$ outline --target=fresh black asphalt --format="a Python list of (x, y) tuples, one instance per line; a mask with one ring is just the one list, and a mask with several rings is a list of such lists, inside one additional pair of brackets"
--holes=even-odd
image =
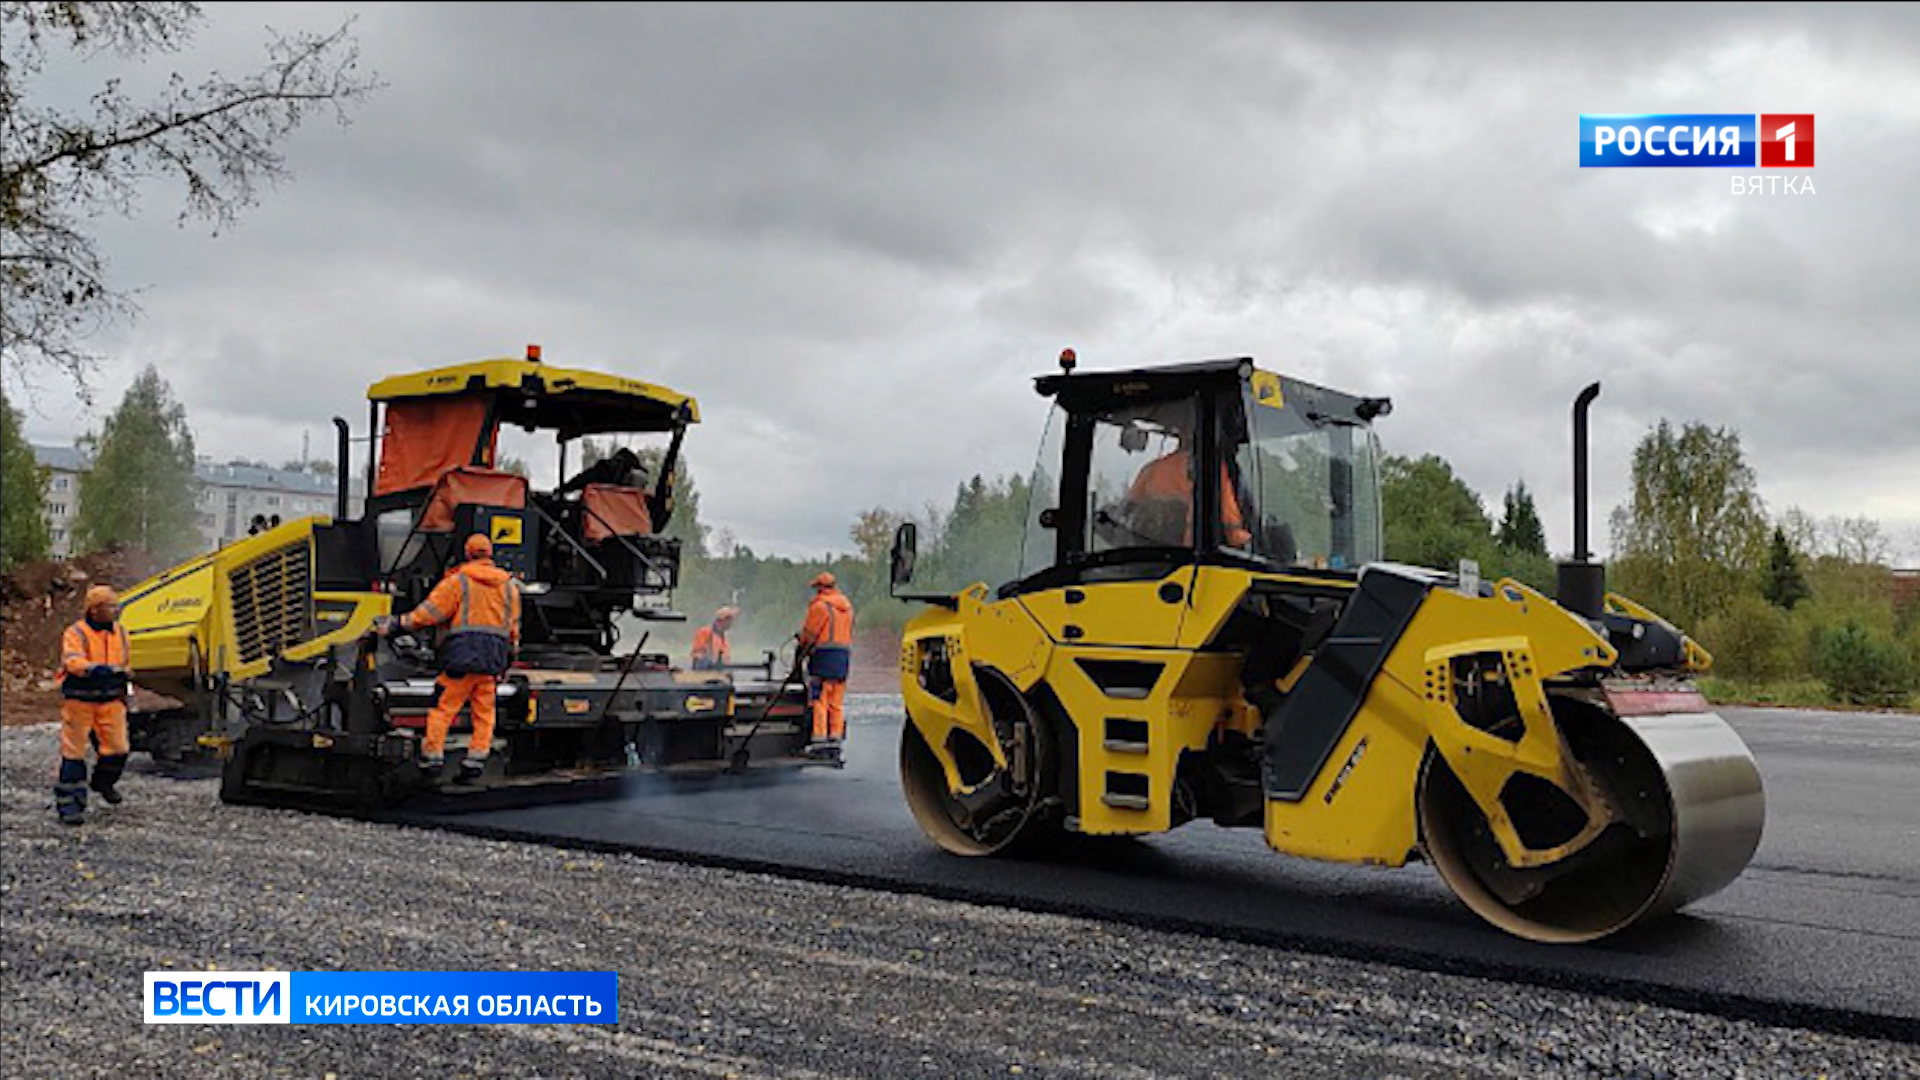
[(1920, 716), (1743, 709), (1722, 710), (1757, 755), (1769, 802), (1766, 832), (1753, 865), (1725, 891), (1673, 917), (1589, 946), (1548, 946), (1519, 941), (1480, 923), (1423, 864), (1392, 871), (1335, 866), (1275, 855), (1254, 831), (1223, 830), (1201, 822), (1149, 840), (1086, 843), (1047, 863), (964, 859), (942, 854), (921, 835), (903, 803), (897, 779), (898, 697), (856, 696), (847, 768), (642, 784), (619, 799), (450, 815), (412, 815), (412, 823), (574, 847), (639, 852), (650, 856), (1120, 921), (1232, 939), (1571, 989), (1773, 1023), (1920, 1042)]

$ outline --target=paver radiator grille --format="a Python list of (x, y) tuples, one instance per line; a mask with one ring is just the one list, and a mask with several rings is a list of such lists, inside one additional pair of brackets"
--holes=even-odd
[(314, 622), (310, 572), (311, 542), (304, 540), (255, 559), (229, 572), (235, 640), (241, 663), (250, 663), (265, 659), (296, 643), (312, 639)]

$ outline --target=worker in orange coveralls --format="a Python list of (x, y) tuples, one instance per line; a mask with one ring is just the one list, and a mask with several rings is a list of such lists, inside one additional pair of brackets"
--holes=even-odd
[(108, 803), (117, 805), (124, 799), (115, 787), (124, 771), (129, 750), (126, 698), (130, 687), (129, 643), (126, 631), (118, 621), (118, 598), (111, 586), (95, 585), (86, 590), (83, 617), (63, 632), (60, 669), (56, 678), (62, 693), (61, 757), (55, 788), (56, 809), (63, 824), (82, 824), (89, 793), (87, 758), (89, 735), (97, 744), (97, 756), (90, 787)]
[(798, 641), (799, 655), (806, 660), (812, 720), (812, 744), (807, 748), (810, 756), (838, 759), (845, 736), (844, 699), (851, 661), (854, 613), (850, 600), (838, 589), (834, 575), (823, 571), (810, 582), (814, 591)]
[(493, 740), (497, 681), (508, 669), (519, 644), (521, 603), (519, 582), (492, 562), (492, 543), (486, 535), (475, 533), (465, 539), (466, 562), (447, 574), (419, 607), (395, 620), (382, 617), (375, 625), (376, 632), (408, 631), (427, 626), (446, 626), (449, 632), (442, 647), (443, 669), (421, 748), (423, 768), (436, 771), (444, 765), (444, 748), (448, 730), (463, 705), (469, 706), (473, 733), (460, 768), (459, 781), (471, 784), (483, 775)]
[(717, 610), (711, 623), (696, 630), (692, 645), (691, 668), (696, 670), (717, 669), (725, 667), (730, 661), (730, 647), (727, 635), (737, 616), (737, 609), (730, 606), (723, 606)]
[[(1179, 542), (1181, 547), (1193, 544), (1193, 530), (1188, 516), (1194, 495), (1194, 480), (1187, 436), (1182, 432), (1177, 448), (1143, 467), (1133, 481), (1128, 500), (1135, 505), (1162, 502), (1179, 506), (1183, 532)], [(1220, 476), (1221, 530), (1229, 547), (1244, 548), (1251, 542), (1252, 534), (1246, 527), (1245, 516), (1233, 484), (1223, 462)], [(1157, 537), (1170, 543), (1172, 537)]]

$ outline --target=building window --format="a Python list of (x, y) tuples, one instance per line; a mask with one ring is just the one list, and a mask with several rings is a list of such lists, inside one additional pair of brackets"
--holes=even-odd
[(276, 495), (269, 495), (265, 497), (265, 506), (278, 508), (281, 503), (280, 496)]
[(67, 516), (68, 510), (68, 505), (64, 502), (55, 502), (47, 504), (48, 511), (53, 516), (59, 518), (63, 518)]
[(51, 490), (56, 491), (65, 491), (69, 490), (70, 478), (66, 476), (57, 476), (52, 479), (51, 486)]

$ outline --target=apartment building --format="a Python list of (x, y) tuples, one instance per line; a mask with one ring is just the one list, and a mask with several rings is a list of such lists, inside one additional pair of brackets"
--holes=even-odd
[[(196, 464), (196, 520), (208, 550), (247, 536), (256, 517), (269, 522), (334, 512), (337, 489), (333, 478), (301, 470), (277, 469), (244, 464), (218, 464), (204, 458)], [(53, 554), (61, 557), (72, 553), (72, 531), (79, 512), (80, 477), (90, 470), (91, 460), (78, 448), (37, 445), (33, 447), (37, 461), (47, 470), (46, 500)], [(349, 513), (358, 516), (364, 495), (364, 481), (357, 477), (350, 482)]]

